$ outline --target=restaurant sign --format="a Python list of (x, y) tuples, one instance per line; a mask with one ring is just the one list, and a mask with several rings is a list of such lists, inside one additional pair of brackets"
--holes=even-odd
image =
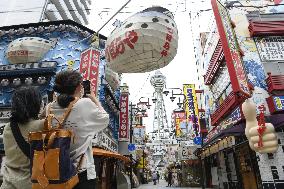
[(227, 10), (218, 0), (211, 0), (211, 2), (216, 21), (217, 26), (220, 36), (221, 41), (225, 56), (226, 62), (228, 69), (233, 90), (235, 93), (239, 93), (246, 97), (250, 97), (250, 90), (249, 90), (247, 78), (245, 70), (243, 64), (242, 58), (239, 51), (239, 46), (237, 40), (236, 35), (232, 26), (231, 19)]
[(129, 141), (129, 123), (128, 114), (129, 110), (128, 103), (129, 99), (128, 101), (129, 96), (128, 93), (121, 93), (120, 99), (120, 103), (119, 126), (119, 141)]

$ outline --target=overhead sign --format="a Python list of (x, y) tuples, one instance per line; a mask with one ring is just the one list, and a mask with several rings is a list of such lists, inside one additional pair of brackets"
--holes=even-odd
[(238, 92), (244, 96), (249, 97), (250, 95), (250, 90), (249, 90), (247, 78), (242, 59), (239, 50), (239, 48), (236, 36), (233, 28), (231, 23), (231, 19), (228, 13), (226, 8), (217, 0), (211, 0), (211, 2), (214, 14), (221, 41), (223, 48), (228, 69), (233, 90), (236, 94)]
[(127, 93), (121, 93), (120, 100), (120, 106), (119, 123), (119, 141), (129, 141), (129, 120), (128, 116), (129, 110), (128, 104), (129, 102), (128, 97), (129, 99), (129, 94)]
[(131, 144), (133, 143), (129, 144), (128, 145), (128, 150), (131, 152), (135, 150), (135, 144)]
[(197, 159), (198, 159), (194, 154), (193, 152), (198, 148), (195, 146), (183, 146), (182, 145), (181, 150), (179, 150), (180, 155), (180, 159), (182, 160)]

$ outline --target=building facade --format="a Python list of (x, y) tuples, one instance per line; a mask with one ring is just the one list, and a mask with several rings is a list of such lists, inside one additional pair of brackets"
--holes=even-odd
[(0, 27), (5, 26), (23, 24), (40, 22), (45, 21), (69, 20), (73, 20), (78, 23), (84, 25), (88, 25), (88, 15), (90, 14), (90, 10), (91, 0), (27, 0), (2, 0), (0, 3), (0, 15), (2, 22), (0, 23)]
[[(208, 186), (217, 186), (220, 188), (242, 188), (246, 189), (251, 188), (283, 188), (284, 181), (283, 158), (283, 128), (284, 122), (283, 117), (283, 92), (284, 88), (283, 71), (284, 67), (283, 60), (283, 31), (284, 21), (283, 16), (284, 10), (283, 1), (220, 1), (213, 0), (211, 1), (215, 19), (209, 33), (203, 42), (202, 59), (200, 67), (204, 67), (204, 73), (205, 115), (210, 130), (199, 153), (203, 161), (203, 167), (205, 175), (205, 184)], [(259, 107), (264, 105), (265, 111), (266, 122), (271, 122), (277, 131), (279, 147), (277, 152), (273, 154), (264, 154), (256, 153), (250, 149), (246, 138), (244, 134), (245, 124), (245, 119), (242, 113), (241, 105), (250, 94), (253, 101)], [(257, 109), (257, 113), (260, 114), (260, 109)]]

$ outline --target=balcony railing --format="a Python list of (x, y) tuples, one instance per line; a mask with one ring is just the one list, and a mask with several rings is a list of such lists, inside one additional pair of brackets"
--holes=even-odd
[(268, 86), (268, 92), (272, 94), (284, 94), (284, 75), (271, 75), (271, 73), (268, 73), (268, 79), (267, 77), (266, 82)]
[(214, 52), (212, 56), (206, 73), (204, 77), (204, 81), (205, 85), (207, 85), (211, 84), (212, 81), (220, 66), (220, 65), (224, 58), (224, 54), (223, 50), (220, 39), (219, 41)]
[(211, 124), (215, 126), (216, 126), (217, 123), (231, 111), (228, 110), (231, 110), (238, 106), (238, 105), (243, 101), (239, 99), (233, 91), (226, 97), (226, 98), (223, 102), (217, 109), (212, 115), (211, 113)]

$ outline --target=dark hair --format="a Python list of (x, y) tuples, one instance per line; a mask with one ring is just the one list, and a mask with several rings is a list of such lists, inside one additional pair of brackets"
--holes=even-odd
[(65, 108), (75, 99), (73, 96), (78, 85), (81, 83), (82, 79), (80, 72), (69, 70), (66, 71), (62, 71), (57, 74), (55, 79), (54, 90), (55, 92), (59, 93), (59, 96), (57, 97), (57, 101), (60, 106), (64, 108)]
[(21, 87), (15, 90), (15, 92), (13, 93), (11, 101), (12, 101), (11, 106), (11, 121), (23, 124), (24, 123), (28, 122), (31, 118), (36, 119), (38, 119), (38, 115), (40, 111), (42, 100), (41, 95), (37, 88), (30, 86), (26, 87)]

